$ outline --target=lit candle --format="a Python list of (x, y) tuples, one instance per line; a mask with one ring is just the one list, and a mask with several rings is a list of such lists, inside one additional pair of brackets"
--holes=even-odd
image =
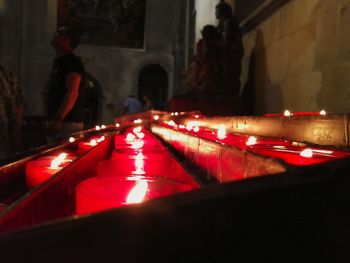
[(217, 132), (217, 138), (222, 140), (223, 139), (227, 138), (226, 137), (226, 130), (225, 125), (222, 124), (221, 126), (220, 124)]
[(53, 157), (44, 157), (36, 160), (30, 161), (26, 164), (26, 183), (29, 188), (34, 188), (42, 183), (48, 179), (60, 170), (71, 162), (72, 162), (72, 159), (67, 159), (67, 153), (61, 153), (60, 155)]
[(97, 139), (96, 138), (92, 139), (91, 138), (89, 142), (84, 141), (78, 143), (78, 148), (82, 150), (88, 150), (95, 147), (100, 141), (101, 138)]
[(131, 190), (128, 195), (126, 201), (127, 204), (137, 204), (143, 202), (144, 199), (147, 193), (148, 188), (148, 184), (147, 181), (143, 180), (139, 180), (136, 184)]
[(288, 110), (285, 110), (284, 112), (284, 116), (289, 117), (293, 114)]
[(143, 177), (94, 177), (81, 182), (76, 189), (76, 214), (81, 215), (93, 213), (141, 202), (148, 200), (167, 196), (183, 192), (192, 190), (194, 186), (172, 180), (162, 179), (158, 179)]
[(321, 110), (319, 114), (323, 116), (327, 115), (327, 112), (325, 110)]
[(247, 146), (251, 146), (256, 144), (257, 142), (257, 138), (253, 136), (250, 136), (247, 141), (246, 144)]
[(123, 158), (110, 160), (101, 161), (97, 167), (97, 176), (103, 177), (114, 176), (137, 175), (145, 175), (153, 177), (163, 173), (169, 169), (167, 168), (172, 168), (172, 172), (170, 176), (178, 176), (179, 174), (176, 167), (170, 161), (170, 157), (163, 156), (165, 157), (162, 160), (152, 159), (152, 157), (144, 156), (140, 157), (133, 155), (134, 156), (125, 155)]

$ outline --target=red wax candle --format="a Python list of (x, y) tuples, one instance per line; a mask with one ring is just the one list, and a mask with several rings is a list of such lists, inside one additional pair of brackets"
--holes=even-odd
[(93, 140), (87, 141), (82, 141), (78, 143), (78, 148), (81, 150), (89, 150), (93, 148), (98, 144), (96, 140), (94, 138)]
[(182, 192), (188, 191), (193, 189), (193, 186), (172, 180), (162, 179), (156, 179), (144, 177), (94, 177), (81, 182), (76, 189), (76, 214), (81, 215), (98, 212), (119, 207), (138, 203), (155, 198), (167, 196)]
[[(163, 161), (148, 159), (141, 160), (135, 159), (130, 159), (108, 160), (100, 162), (97, 168), (97, 176), (103, 177), (114, 176), (119, 176), (132, 175), (136, 176), (141, 175), (150, 177), (155, 178), (160, 177), (166, 173), (168, 178), (176, 179), (182, 181), (186, 179), (186, 173), (181, 166), (174, 161), (169, 158), (164, 158)], [(168, 171), (172, 171), (168, 173)]]
[(110, 160), (125, 159), (136, 159), (137, 155), (141, 152), (144, 156), (143, 159), (149, 159), (161, 161), (170, 158), (170, 155), (165, 151), (160, 148), (152, 148), (142, 149), (141, 151), (130, 148), (125, 148), (121, 149), (117, 149), (113, 151), (112, 152)]
[(72, 159), (62, 159), (61, 162), (57, 163), (57, 165), (50, 167), (54, 159), (52, 156), (52, 160), (50, 157), (45, 157), (40, 159), (29, 161), (26, 165), (26, 182), (28, 187), (30, 188), (34, 188), (42, 183), (48, 179), (64, 167), (68, 165), (68, 164), (72, 162)]
[(350, 155), (349, 154), (341, 151), (336, 151), (320, 149), (307, 148), (292, 146), (270, 145), (255, 145), (251, 146), (249, 150), (256, 153), (261, 155), (268, 156), (281, 159), (290, 164), (302, 166), (305, 165), (309, 165), (326, 162), (333, 160), (337, 158), (343, 158)]

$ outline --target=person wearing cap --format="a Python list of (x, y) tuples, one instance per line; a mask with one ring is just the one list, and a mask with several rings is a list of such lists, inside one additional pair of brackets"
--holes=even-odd
[(83, 79), (85, 72), (84, 67), (79, 57), (74, 54), (74, 50), (78, 46), (80, 39), (80, 32), (73, 28), (67, 27), (63, 27), (58, 29), (52, 38), (51, 43), (56, 52), (56, 57), (53, 61), (51, 72), (46, 86), (46, 90), (44, 93), (46, 101), (48, 122), (46, 128), (47, 135), (57, 137), (66, 135), (83, 129), (83, 104), (84, 94)]

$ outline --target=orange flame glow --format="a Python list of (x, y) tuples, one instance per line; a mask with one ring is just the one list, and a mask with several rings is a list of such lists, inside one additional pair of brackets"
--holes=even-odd
[(126, 141), (130, 143), (134, 141), (136, 137), (134, 137), (136, 136), (131, 133), (128, 133), (126, 137)]
[(89, 144), (92, 146), (96, 146), (97, 144), (97, 140), (96, 139), (92, 139)]
[(136, 140), (138, 141), (134, 141), (131, 146), (131, 148), (135, 149), (139, 149), (143, 147), (144, 146), (144, 142), (140, 140)]
[(226, 130), (225, 125), (221, 124), (221, 126), (220, 124), (217, 132), (217, 138), (220, 139), (225, 139), (226, 137)]
[(51, 161), (50, 169), (58, 169), (59, 167), (64, 161), (67, 156), (67, 154), (65, 153), (61, 153), (60, 155)]
[(247, 141), (246, 144), (247, 146), (251, 146), (256, 144), (257, 142), (257, 138), (253, 136), (250, 136)]
[(308, 149), (304, 149), (301, 153), (300, 151), (300, 156), (307, 158), (312, 158), (313, 156), (313, 151), (311, 149), (307, 148)]
[(126, 201), (126, 203), (130, 204), (134, 204), (141, 203), (144, 199), (147, 193), (148, 188), (148, 184), (147, 181), (141, 180), (136, 183), (136, 184), (131, 190), (128, 195)]
[(289, 117), (293, 114), (288, 110), (285, 110), (284, 112), (284, 116)]

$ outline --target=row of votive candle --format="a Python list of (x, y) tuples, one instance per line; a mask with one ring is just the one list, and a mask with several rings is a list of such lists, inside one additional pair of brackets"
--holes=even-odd
[(94, 147), (105, 139), (104, 136), (95, 136), (85, 141), (78, 142), (78, 150), (74, 152), (65, 153), (65, 152), (54, 154), (48, 156), (44, 156), (34, 160), (30, 161), (26, 164), (26, 183), (29, 188), (34, 188), (38, 186), (50, 178), (62, 169), (68, 165), (74, 160), (81, 154), (90, 149)]
[(304, 144), (298, 143), (294, 143), (290, 141), (279, 139), (265, 138), (246, 135), (231, 134), (227, 133), (224, 125), (220, 125), (216, 131), (208, 128), (200, 127), (200, 123), (197, 121), (190, 122), (186, 125), (178, 125), (172, 121), (169, 121), (162, 124), (167, 127), (197, 136), (203, 138), (216, 141), (264, 156), (278, 158), (289, 164), (301, 166), (327, 162), (335, 159), (349, 157), (350, 153), (345, 151), (334, 149), (330, 149), (318, 147), (309, 147)]
[(199, 187), (186, 172), (171, 156), (164, 148), (159, 141), (154, 138), (148, 131), (141, 127), (136, 127), (128, 130), (123, 134), (116, 134), (114, 142), (114, 149), (109, 160), (102, 161), (97, 168), (97, 176), (86, 180), (80, 183), (76, 189), (76, 213), (79, 215), (88, 214), (105, 210), (138, 203), (155, 198), (167, 196), (197, 188)]

